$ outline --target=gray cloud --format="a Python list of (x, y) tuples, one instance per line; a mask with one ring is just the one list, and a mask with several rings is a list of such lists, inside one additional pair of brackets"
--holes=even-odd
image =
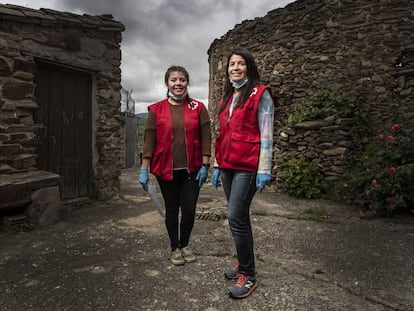
[(191, 96), (207, 103), (208, 91), (208, 60), (207, 51), (214, 39), (219, 38), (230, 30), (237, 24), (247, 19), (263, 16), (269, 11), (286, 5), (294, 0), (264, 0), (260, 1), (240, 0), (200, 0), (196, 1), (180, 0), (100, 0), (96, 1), (72, 0), (11, 0), (7, 2), (38, 9), (42, 7), (62, 11), (91, 15), (112, 14), (116, 20), (124, 24), (126, 28), (123, 34), (122, 47), (122, 84), (125, 89), (129, 90), (133, 89), (133, 97), (136, 102), (138, 112), (146, 111), (146, 106), (150, 103), (162, 99), (166, 93), (166, 88), (163, 82), (164, 71), (172, 64), (183, 65), (189, 71), (191, 83), (189, 91)]

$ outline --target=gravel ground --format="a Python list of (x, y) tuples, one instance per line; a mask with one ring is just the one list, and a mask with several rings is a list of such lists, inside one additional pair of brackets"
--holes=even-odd
[(320, 200), (316, 201), (297, 200), (269, 192), (256, 195), (252, 208), (252, 215), (259, 286), (250, 297), (240, 300), (228, 298), (228, 289), (233, 283), (223, 277), (223, 270), (234, 263), (234, 247), (225, 216), (225, 201), (222, 189), (213, 189), (208, 183), (202, 187), (196, 221), (190, 246), (197, 253), (197, 262), (176, 267), (169, 262), (168, 239), (163, 218), (136, 182), (137, 170), (123, 170), (121, 178), (122, 191), (120, 198), (107, 202), (86, 202), (78, 206), (65, 207), (57, 224), (48, 229), (14, 233), (0, 232), (0, 310), (207, 310), (414, 310), (414, 217), (403, 217), (392, 219), (359, 219), (356, 212), (347, 207)]

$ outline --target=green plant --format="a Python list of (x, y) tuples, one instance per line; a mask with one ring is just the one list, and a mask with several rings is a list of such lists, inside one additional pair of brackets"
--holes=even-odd
[(320, 186), (321, 176), (317, 167), (303, 157), (298, 158), (300, 159), (293, 159), (283, 164), (284, 172), (283, 180), (283, 184), (282, 188), (284, 192), (290, 196), (301, 198), (312, 199), (319, 198), (321, 194)]
[(338, 117), (353, 117), (358, 101), (358, 97), (355, 93), (348, 92), (340, 94), (330, 90), (322, 90), (320, 91), (310, 91), (308, 96), (304, 102), (294, 108), (293, 113), (288, 116), (288, 125), (290, 126), (303, 121), (307, 121), (321, 119), (334, 115)]
[(414, 201), (414, 125), (412, 120), (404, 118), (403, 114), (395, 112), (394, 123), (374, 130), (369, 144), (359, 153), (355, 156), (351, 158), (345, 170), (345, 180), (343, 184), (343, 197), (350, 204), (360, 209), (367, 210), (373, 210), (379, 215), (390, 215), (396, 212), (400, 212), (412, 208)]
[(326, 199), (333, 201), (336, 201), (341, 202), (344, 194), (343, 191), (343, 186), (336, 180), (322, 180), (321, 183), (321, 191)]

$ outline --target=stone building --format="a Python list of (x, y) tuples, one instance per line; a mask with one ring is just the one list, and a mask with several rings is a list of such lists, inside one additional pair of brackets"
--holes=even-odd
[(47, 9), (36, 10), (13, 5), (0, 5), (0, 210), (1, 216), (19, 213), (29, 217), (40, 226), (47, 226), (55, 221), (62, 202), (71, 202), (87, 198), (107, 199), (119, 193), (119, 176), (123, 163), (123, 121), (119, 112), (121, 81), (121, 36), (124, 26), (109, 15), (93, 16), (59, 12)]
[[(320, 167), (325, 180), (339, 179), (343, 172), (343, 160), (351, 145), (352, 120), (340, 119), (331, 116), (326, 119), (300, 123), (290, 129), (286, 125), (287, 117), (294, 107), (305, 100), (309, 90), (322, 90), (328, 88), (339, 93), (346, 89), (361, 89), (365, 94), (371, 124), (385, 123), (389, 118), (390, 94), (397, 95), (401, 111), (414, 117), (414, 17), (414, 2), (387, 0), (376, 1), (354, 0), (299, 0), (282, 8), (271, 11), (264, 17), (244, 21), (212, 43), (208, 51), (210, 79), (209, 84), (209, 108), (213, 121), (217, 122), (217, 103), (222, 91), (228, 51), (237, 46), (246, 48), (254, 54), (263, 83), (270, 85), (277, 99), (274, 140), (274, 175), (278, 178), (283, 160), (283, 155), (294, 149)], [(217, 129), (217, 123), (212, 126)]]

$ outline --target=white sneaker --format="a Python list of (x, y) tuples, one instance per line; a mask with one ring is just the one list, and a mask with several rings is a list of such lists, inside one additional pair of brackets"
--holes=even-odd
[(171, 253), (171, 257), (170, 258), (171, 262), (175, 265), (182, 265), (186, 262), (185, 261), (182, 254), (181, 250), (178, 248)]
[(181, 251), (182, 255), (185, 261), (186, 262), (188, 263), (196, 261), (196, 257), (193, 253), (188, 247), (185, 247), (181, 249)]

